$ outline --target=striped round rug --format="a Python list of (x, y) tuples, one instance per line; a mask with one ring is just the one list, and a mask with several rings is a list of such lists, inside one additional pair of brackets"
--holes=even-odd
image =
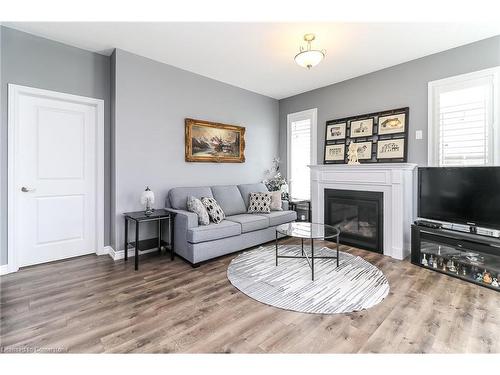
[[(387, 280), (383, 273), (375, 266), (361, 258), (344, 252), (340, 252), (340, 261), (337, 269), (335, 259), (315, 259), (315, 280), (311, 281), (311, 270), (305, 259), (295, 259), (279, 258), (279, 266), (275, 266), (275, 246), (267, 246), (244, 252), (231, 261), (227, 271), (227, 276), (229, 280), (235, 287), (248, 296), (260, 302), (276, 307), (288, 310), (307, 313), (328, 314), (353, 312), (369, 308), (381, 302), (387, 295), (390, 288)], [(279, 255), (300, 255), (301, 251), (300, 246), (280, 245), (279, 250)], [(315, 249), (315, 256), (335, 256), (335, 251), (328, 248)]]

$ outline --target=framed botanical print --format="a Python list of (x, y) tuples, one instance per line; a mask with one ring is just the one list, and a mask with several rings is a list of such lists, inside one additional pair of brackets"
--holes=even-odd
[(373, 127), (374, 121), (373, 117), (369, 118), (368, 118), (360, 120), (354, 120), (350, 122), (350, 137), (352, 138), (372, 136), (373, 134)]
[(355, 143), (357, 147), (357, 154), (358, 160), (368, 160), (372, 158), (372, 143), (373, 142), (370, 141), (366, 142), (357, 142)]
[(331, 124), (327, 124), (326, 129), (326, 135), (325, 137), (326, 141), (329, 141), (341, 139), (345, 139), (346, 137), (346, 128), (347, 124), (346, 122), (342, 122), (342, 123)]
[(240, 126), (224, 124), (187, 118), (185, 121), (185, 160), (188, 162), (215, 162), (238, 163), (245, 162), (244, 150), (245, 148), (245, 128)]
[(345, 144), (341, 144), (326, 145), (325, 148), (325, 152), (324, 159), (325, 163), (339, 163), (339, 162), (343, 163), (345, 158)]
[(378, 119), (378, 135), (390, 134), (401, 133), (405, 132), (406, 126), (406, 113), (399, 113), (385, 116), (380, 116)]
[(405, 157), (405, 138), (399, 139), (379, 140), (377, 144), (377, 159), (401, 159)]

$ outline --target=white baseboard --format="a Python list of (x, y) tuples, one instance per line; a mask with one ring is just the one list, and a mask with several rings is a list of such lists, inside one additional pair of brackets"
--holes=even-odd
[(0, 275), (5, 275), (10, 273), (9, 270), (8, 264), (4, 264), (6, 265), (1, 265), (0, 268)]
[[(111, 258), (116, 261), (117, 260), (124, 259), (125, 254), (124, 250), (114, 250), (111, 246), (107, 246), (108, 249), (108, 253)], [(157, 247), (152, 249), (146, 250), (140, 252), (141, 255), (153, 252), (158, 251)], [(128, 251), (128, 257), (134, 257), (135, 255), (135, 248), (129, 248)]]

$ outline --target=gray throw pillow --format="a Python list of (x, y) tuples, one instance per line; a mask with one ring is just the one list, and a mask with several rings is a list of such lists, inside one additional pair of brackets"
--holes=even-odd
[(271, 196), (271, 202), (270, 209), (273, 211), (280, 211), (284, 210), (282, 208), (281, 191), (274, 191), (269, 193)]
[(258, 192), (256, 193), (250, 193), (249, 198), (249, 202), (248, 213), (270, 213), (271, 209), (271, 193), (264, 193)]
[(201, 225), (209, 225), (210, 221), (209, 215), (205, 207), (201, 201), (201, 200), (193, 196), (189, 196), (187, 199), (187, 207), (188, 211), (196, 213), (198, 216), (198, 223)]
[(214, 198), (207, 197), (203, 197), (202, 196), (201, 201), (206, 209), (212, 221), (217, 224), (224, 220), (225, 216), (224, 212), (220, 206)]

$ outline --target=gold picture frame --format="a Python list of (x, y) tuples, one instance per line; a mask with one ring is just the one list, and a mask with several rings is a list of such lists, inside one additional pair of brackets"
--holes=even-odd
[(185, 158), (186, 162), (205, 162), (228, 163), (241, 163), (245, 162), (244, 150), (245, 148), (245, 127), (238, 126), (188, 118), (185, 118)]

